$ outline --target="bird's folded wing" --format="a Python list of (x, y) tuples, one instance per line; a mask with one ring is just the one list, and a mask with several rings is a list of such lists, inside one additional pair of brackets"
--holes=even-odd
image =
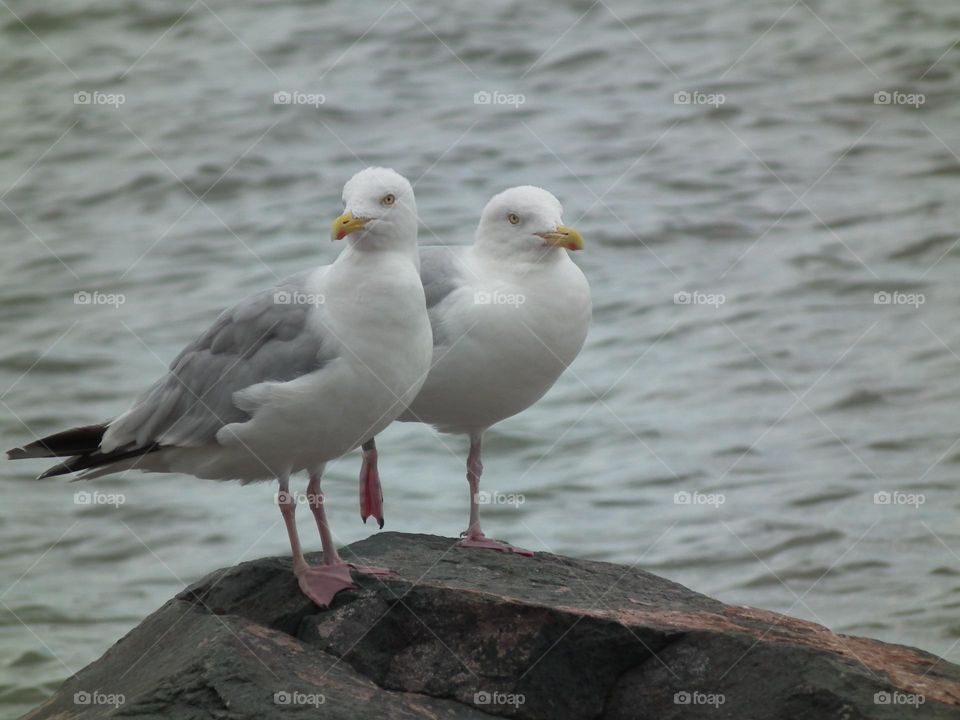
[(454, 335), (445, 311), (453, 293), (470, 285), (468, 273), (464, 269), (462, 258), (468, 246), (437, 246), (424, 246), (420, 248), (420, 274), (426, 297), (426, 303), (433, 331), (434, 347), (441, 347), (450, 342)]
[(110, 424), (101, 447), (105, 453), (121, 447), (167, 446), (196, 446), (210, 442), (224, 425), (249, 419), (249, 415), (234, 404), (234, 393), (266, 381), (286, 382), (318, 369), (338, 356), (338, 345), (333, 337), (326, 337), (316, 330), (317, 324), (308, 322), (309, 313), (322, 311), (322, 306), (310, 302), (306, 287), (309, 271), (289, 277), (272, 288), (256, 293), (223, 312), (210, 328), (178, 355), (170, 365), (169, 372), (141, 395), (131, 409)]

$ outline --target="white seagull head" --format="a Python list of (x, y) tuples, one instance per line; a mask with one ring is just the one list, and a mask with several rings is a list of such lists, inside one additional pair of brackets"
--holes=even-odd
[(501, 254), (523, 253), (532, 254), (536, 257), (545, 257), (560, 249), (579, 250), (583, 248), (583, 239), (579, 232), (563, 224), (561, 203), (555, 196), (542, 188), (531, 186), (518, 186), (506, 190), (494, 196), (484, 208), (477, 231), (476, 244), (484, 249)]
[(342, 196), (345, 211), (332, 225), (331, 233), (333, 240), (339, 240), (351, 235), (351, 243), (365, 249), (390, 249), (400, 244), (415, 248), (417, 233), (417, 212), (413, 189), (408, 180), (391, 168), (369, 167), (354, 175), (344, 186)]

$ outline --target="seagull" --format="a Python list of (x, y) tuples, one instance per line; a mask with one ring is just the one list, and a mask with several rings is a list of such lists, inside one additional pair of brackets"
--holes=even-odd
[[(439, 432), (469, 435), (467, 475), (470, 493), (470, 517), (458, 546), (532, 555), (530, 551), (484, 536), (480, 525), (479, 504), (486, 499), (480, 492), (482, 436), (489, 427), (520, 412), (542, 397), (579, 353), (586, 337), (591, 314), (591, 293), (586, 277), (566, 253), (584, 248), (581, 233), (562, 224), (562, 206), (554, 195), (536, 186), (513, 187), (493, 197), (483, 211), (473, 246), (421, 246), (421, 273), (433, 335), (433, 359), (428, 378), (411, 406), (397, 419), (432, 424)], [(383, 527), (382, 497), (375, 437), (364, 442), (360, 479), (360, 508), (363, 521), (373, 516)]]
[[(432, 353), (432, 335), (419, 276), (416, 203), (411, 183), (390, 168), (368, 168), (354, 175), (343, 187), (344, 213), (332, 224), (332, 239), (350, 241), (332, 264), (300, 272), (224, 311), (211, 327), (175, 357), (167, 373), (138, 397), (129, 410), (109, 422), (66, 430), (8, 452), (8, 459), (67, 457), (39, 478), (76, 473), (84, 480), (128, 469), (193, 475), (198, 478), (249, 482), (275, 479), (279, 482), (278, 503), (291, 544), (294, 572), (303, 593), (321, 607), (328, 607), (337, 591), (353, 586), (350, 569), (379, 575), (389, 570), (348, 565), (339, 557), (325, 513), (320, 484), (325, 464), (347, 453), (391, 423), (415, 397), (428, 374)], [(295, 521), (296, 499), (289, 491), (290, 474), (308, 471), (307, 500), (319, 529), (323, 551), (322, 565), (312, 568), (303, 557)]]

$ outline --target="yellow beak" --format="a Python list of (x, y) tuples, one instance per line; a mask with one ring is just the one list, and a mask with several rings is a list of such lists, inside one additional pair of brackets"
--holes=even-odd
[(339, 217), (333, 222), (331, 230), (331, 236), (333, 240), (340, 240), (349, 235), (363, 228), (369, 219), (355, 217), (352, 213), (348, 211)]
[(554, 232), (540, 234), (550, 246), (551, 245), (565, 248), (572, 251), (577, 250), (582, 250), (584, 247), (584, 241), (581, 235), (576, 229), (563, 225), (559, 225)]

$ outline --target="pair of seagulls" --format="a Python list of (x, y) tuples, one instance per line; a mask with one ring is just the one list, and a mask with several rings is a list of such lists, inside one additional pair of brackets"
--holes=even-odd
[[(470, 436), (467, 475), (470, 492), (470, 519), (459, 546), (530, 555), (529, 551), (486, 537), (480, 527), (478, 500), (481, 472), (481, 439), (486, 428), (529, 407), (548, 390), (583, 347), (591, 312), (590, 285), (566, 252), (584, 247), (579, 232), (562, 224), (562, 206), (550, 192), (532, 186), (514, 187), (494, 196), (484, 208), (473, 246), (417, 246), (418, 217), (412, 185), (401, 175), (387, 168), (366, 168), (343, 186), (344, 213), (332, 225), (333, 240), (350, 239), (333, 264), (298, 273), (224, 311), (214, 324), (174, 359), (168, 373), (140, 395), (128, 411), (108, 422), (62, 431), (8, 452), (9, 459), (65, 457), (40, 478), (75, 473), (84, 480), (126, 470), (191, 474), (198, 478), (247, 481), (278, 480), (278, 501), (291, 546), (294, 571), (304, 595), (325, 608), (339, 590), (353, 586), (350, 569), (379, 576), (390, 570), (345, 564), (338, 554), (323, 503), (321, 479), (326, 463), (361, 445), (360, 500), (362, 518), (374, 517), (383, 527), (383, 506), (374, 437), (395, 420), (425, 422), (444, 432)], [(296, 500), (289, 490), (290, 474), (306, 470), (309, 475), (306, 498), (320, 532), (323, 564), (311, 567), (303, 557), (295, 521)]]

